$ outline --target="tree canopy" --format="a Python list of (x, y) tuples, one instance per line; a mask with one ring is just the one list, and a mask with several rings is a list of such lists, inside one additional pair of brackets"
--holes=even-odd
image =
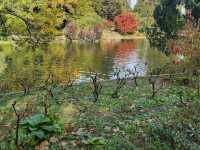
[(34, 43), (47, 41), (53, 35), (57, 33), (56, 26), (63, 23), (63, 17), (65, 12), (64, 9), (64, 1), (58, 0), (59, 1), (53, 0), (40, 0), (36, 1), (30, 0), (17, 0), (13, 2), (12, 0), (3, 0), (0, 4), (0, 17), (1, 27), (0, 25), (1, 30), (5, 32), (6, 35), (19, 35), (24, 37), (24, 39)]
[(95, 0), (94, 5), (94, 7), (97, 13), (102, 17), (106, 19), (111, 20), (116, 16), (120, 14), (122, 10), (122, 6), (121, 6), (119, 1), (117, 0)]
[(43, 43), (53, 38), (54, 36), (59, 34), (59, 30), (64, 28), (67, 23), (73, 20), (79, 25), (84, 25), (89, 24), (96, 21), (93, 21), (101, 19), (96, 14), (92, 6), (92, 0), (36, 0), (38, 1), (32, 0), (15, 0), (17, 1), (9, 0), (0, 0), (0, 34), (5, 36), (18, 35), (15, 40), (21, 41), (22, 37), (26, 41), (31, 42), (35, 44)]
[(53, 39), (55, 36), (63, 34), (62, 29), (70, 22), (74, 22), (78, 28), (91, 28), (98, 24), (103, 22), (104, 19), (114, 19), (114, 17), (121, 13), (123, 9), (128, 9), (128, 2), (123, 0), (36, 0), (0, 0), (0, 36), (12, 37), (12, 41), (13, 40), (20, 42), (24, 42), (33, 43), (34, 46), (38, 44), (45, 43)]

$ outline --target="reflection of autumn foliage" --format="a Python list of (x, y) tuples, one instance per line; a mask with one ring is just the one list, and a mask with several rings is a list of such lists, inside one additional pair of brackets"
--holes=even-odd
[(120, 56), (118, 57), (122, 57), (124, 58), (128, 56), (132, 52), (136, 49), (137, 49), (138, 45), (138, 43), (140, 41), (133, 40), (124, 40), (126, 41), (114, 42), (106, 42), (102, 44), (103, 48), (109, 51), (115, 51), (116, 55)]
[(122, 58), (126, 58), (132, 53), (133, 53), (138, 46), (137, 47), (138, 42), (136, 41), (131, 40), (129, 41), (122, 41), (121, 44), (118, 45), (116, 49), (116, 56), (121, 59)]
[(102, 41), (101, 44), (102, 49), (109, 51), (111, 51), (111, 52), (115, 50), (118, 44), (118, 42), (114, 41), (108, 41), (110, 42), (106, 41)]
[(118, 45), (117, 50), (118, 51), (128, 52), (132, 50), (137, 48), (137, 46), (135, 42), (136, 41), (129, 40), (131, 41), (122, 41), (122, 43)]
[(120, 51), (127, 51), (132, 50), (137, 48), (139, 41), (135, 40), (125, 40), (123, 41), (116, 41), (102, 42), (103, 45), (102, 46), (103, 48), (109, 51), (117, 51), (115, 50)]
[(137, 20), (136, 20), (134, 15), (132, 13), (128, 12), (124, 12), (120, 14), (121, 15), (116, 16), (114, 20), (118, 31), (124, 34), (125, 33), (134, 33), (137, 29), (138, 25)]

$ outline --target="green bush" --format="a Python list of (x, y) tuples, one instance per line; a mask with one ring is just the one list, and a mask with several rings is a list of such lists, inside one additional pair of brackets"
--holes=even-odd
[[(38, 143), (49, 138), (53, 135), (62, 133), (63, 129), (63, 126), (60, 124), (54, 121), (49, 117), (42, 114), (38, 114), (33, 116), (25, 118), (21, 123), (22, 131), (21, 133), (23, 134), (22, 137), (29, 138), (33, 140), (34, 138), (35, 143)], [(26, 140), (28, 140), (27, 138)]]

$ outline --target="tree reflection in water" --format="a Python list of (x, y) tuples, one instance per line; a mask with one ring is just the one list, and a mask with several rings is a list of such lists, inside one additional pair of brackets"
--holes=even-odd
[(103, 41), (98, 44), (80, 44), (74, 43), (70, 45), (55, 42), (50, 44), (46, 47), (42, 47), (34, 50), (30, 50), (26, 48), (23, 48), (17, 51), (7, 47), (3, 47), (3, 49), (0, 53), (4, 58), (2, 58), (3, 64), (1, 60), (0, 68), (6, 66), (2, 72), (1, 70), (0, 79), (5, 82), (0, 82), (9, 85), (9, 90), (22, 89), (18, 81), (25, 82), (26, 86), (31, 86), (29, 87), (38, 86), (43, 81), (47, 78), (50, 73), (53, 75), (55, 82), (63, 82), (67, 79), (69, 75), (76, 77), (77, 81), (84, 81), (88, 79), (86, 75), (89, 68), (94, 71), (102, 75), (102, 78), (111, 78), (115, 67), (119, 67), (132, 68), (136, 65), (140, 66), (138, 71), (142, 74), (145, 72), (145, 67), (143, 67), (145, 63), (145, 55), (141, 55), (140, 51), (146, 51), (142, 45), (146, 42), (140, 40), (136, 40), (128, 41), (113, 41), (109, 42)]

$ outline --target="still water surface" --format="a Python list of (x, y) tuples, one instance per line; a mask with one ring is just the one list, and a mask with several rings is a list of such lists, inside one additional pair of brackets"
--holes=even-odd
[(135, 65), (140, 74), (141, 75), (145, 75), (148, 69), (146, 65), (147, 63), (153, 66), (158, 66), (166, 59), (164, 55), (156, 51), (150, 50), (149, 45), (146, 40), (125, 40), (123, 41), (103, 41), (98, 44), (79, 44), (75, 43), (71, 45), (67, 44), (64, 42), (55, 42), (36, 50), (32, 50), (24, 48), (13, 49), (9, 44), (0, 45), (0, 80), (6, 82), (11, 82), (26, 81), (31, 86), (35, 85), (42, 81), (46, 79), (50, 73), (53, 74), (54, 80), (60, 82), (65, 81), (69, 73), (76, 77), (77, 82), (89, 80), (87, 76), (89, 71), (93, 71), (99, 73), (103, 79), (113, 79), (113, 74), (116, 68), (127, 69), (133, 69)]

